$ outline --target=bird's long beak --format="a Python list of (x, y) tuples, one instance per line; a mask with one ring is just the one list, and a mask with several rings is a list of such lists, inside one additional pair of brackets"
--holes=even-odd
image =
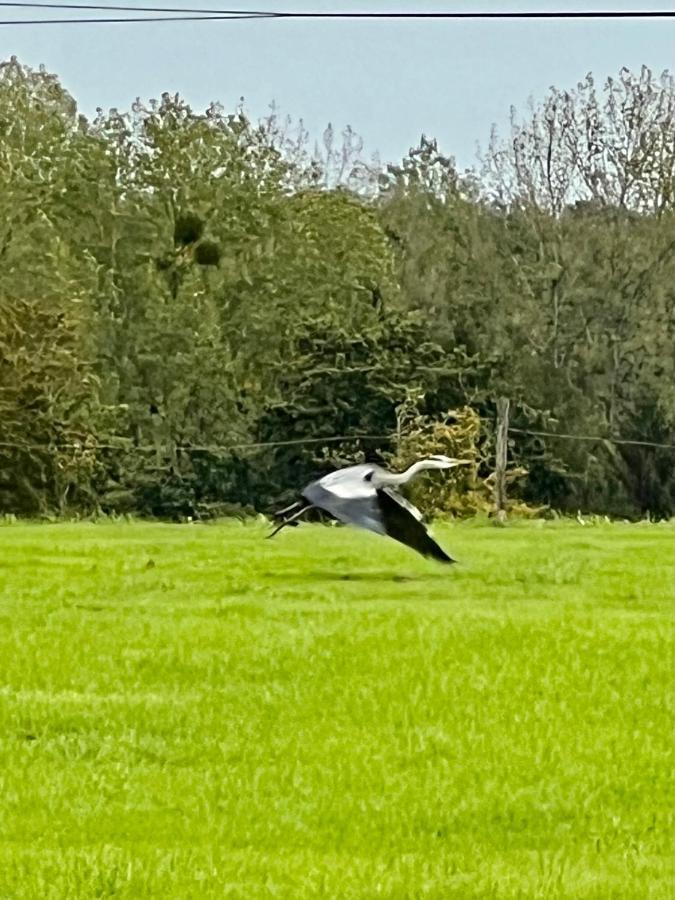
[(430, 458), (438, 468), (443, 469), (448, 469), (462, 465), (470, 465), (474, 464), (474, 460), (468, 459), (459, 459), (445, 456), (441, 454), (430, 457)]
[(474, 461), (467, 459), (462, 459), (448, 458), (444, 461), (445, 463), (444, 468), (451, 468), (463, 465), (472, 465)]

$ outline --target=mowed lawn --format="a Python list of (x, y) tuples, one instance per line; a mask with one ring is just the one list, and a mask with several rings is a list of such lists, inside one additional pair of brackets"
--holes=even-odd
[(437, 526), (435, 535), (461, 562), (449, 568), (423, 560), (399, 544), (365, 533), (316, 525), (287, 530), (270, 542), (261, 523), (215, 525), (110, 524), (10, 525), (0, 531), (0, 898), (156, 897), (160, 898), (475, 897), (672, 898), (671, 776), (675, 530), (673, 525), (516, 524), (502, 529), (483, 524)]

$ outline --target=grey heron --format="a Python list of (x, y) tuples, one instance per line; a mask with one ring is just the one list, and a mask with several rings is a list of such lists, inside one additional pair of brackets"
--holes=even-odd
[(367, 463), (351, 466), (338, 470), (310, 483), (300, 492), (303, 499), (274, 514), (281, 522), (269, 536), (271, 538), (287, 525), (297, 525), (299, 518), (312, 508), (322, 509), (343, 523), (366, 529), (392, 538), (410, 547), (424, 556), (448, 563), (455, 562), (434, 540), (423, 523), (421, 513), (395, 489), (399, 486), (405, 484), (422, 471), (433, 469), (448, 469), (461, 465), (470, 464), (471, 460), (460, 460), (441, 455), (437, 455), (417, 461), (402, 473), (391, 473), (377, 464)]

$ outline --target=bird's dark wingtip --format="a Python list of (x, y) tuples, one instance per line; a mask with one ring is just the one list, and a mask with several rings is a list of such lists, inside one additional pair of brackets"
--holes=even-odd
[(457, 561), (446, 553), (443, 549), (434, 543), (434, 546), (430, 548), (428, 553), (423, 554), (428, 558), (433, 559), (446, 565), (455, 564)]

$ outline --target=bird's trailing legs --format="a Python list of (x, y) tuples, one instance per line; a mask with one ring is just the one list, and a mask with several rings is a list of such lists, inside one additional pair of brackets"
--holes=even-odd
[(287, 513), (292, 511), (303, 505), (304, 501), (300, 500), (296, 501), (285, 508), (276, 512), (273, 514), (275, 518), (283, 517)]
[[(296, 520), (309, 509), (313, 508), (313, 504), (307, 504), (289, 518), (282, 521), (270, 535), (268, 535), (268, 538), (272, 538), (281, 530), (288, 525), (294, 524), (295, 520)], [(290, 509), (300, 504), (295, 503)]]
[(297, 521), (291, 521), (287, 518), (287, 514), (297, 510), (304, 505), (306, 505), (306, 501), (304, 500), (299, 500), (280, 510), (278, 510), (272, 513), (272, 517), (278, 522), (280, 521), (284, 524), (290, 524), (294, 527), (296, 527), (298, 523)]

